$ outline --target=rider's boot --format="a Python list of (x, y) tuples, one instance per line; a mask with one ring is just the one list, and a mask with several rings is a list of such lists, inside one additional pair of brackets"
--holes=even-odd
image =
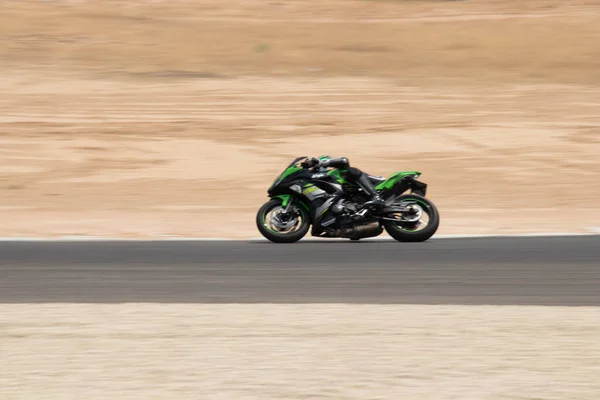
[(369, 179), (367, 174), (362, 173), (357, 180), (357, 182), (370, 197), (370, 200), (362, 205), (366, 208), (382, 208), (385, 204), (385, 202), (379, 195), (371, 181)]

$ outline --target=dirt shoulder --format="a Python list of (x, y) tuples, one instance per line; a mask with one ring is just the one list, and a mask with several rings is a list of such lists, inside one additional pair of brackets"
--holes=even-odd
[[(551, 2), (529, 2), (525, 10), (512, 1), (451, 3), (343, 2), (326, 7), (319, 2), (292, 2), (269, 8), (253, 3), (230, 9), (213, 5), (127, 6), (125, 1), (41, 4), (27, 1), (3, 5), (8, 20), (0, 26), (0, 109), (0, 211), (2, 236), (48, 236), (79, 235), (136, 237), (185, 236), (255, 237), (254, 214), (266, 198), (266, 188), (289, 160), (297, 155), (345, 155), (357, 166), (379, 176), (402, 170), (419, 170), (443, 216), (439, 233), (585, 232), (600, 225), (598, 177), (600, 173), (600, 71), (596, 55), (600, 53), (599, 7), (571, 2), (569, 6), (550, 7)], [(54, 23), (36, 24), (41, 19)]]
[(141, 304), (105, 305), (73, 304), (21, 305), (0, 306), (0, 352), (3, 362), (0, 375), (3, 399), (62, 399), (69, 397), (92, 399), (118, 398), (221, 399), (241, 398), (282, 399), (434, 399), (476, 398), (517, 400), (538, 398), (557, 400), (565, 399), (584, 400), (598, 398), (600, 391), (598, 380), (598, 308), (571, 307), (503, 307), (362, 305), (239, 305)]

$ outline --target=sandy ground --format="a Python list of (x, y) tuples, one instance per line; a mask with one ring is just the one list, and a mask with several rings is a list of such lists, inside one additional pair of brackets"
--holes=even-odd
[(0, 396), (3, 400), (24, 399), (307, 399), (390, 399), (588, 400), (600, 397), (600, 347), (600, 311), (595, 308), (524, 307), (288, 305), (22, 305), (0, 306)]
[[(420, 169), (442, 214), (440, 233), (583, 232), (600, 224), (600, 57), (600, 1), (501, 0), (461, 1), (341, 0), (238, 1), (0, 0), (0, 236), (46, 236), (81, 235), (137, 237), (186, 236), (255, 237), (254, 214), (265, 200), (265, 190), (289, 159), (298, 155), (327, 154), (348, 156), (354, 164), (380, 176), (404, 169)], [(364, 306), (48, 305), (0, 305), (0, 399), (43, 399), (451, 399), (588, 400), (600, 397), (599, 312), (597, 308)]]
[(316, 0), (273, 3), (250, 1), (223, 4), (219, 2), (33, 1), (2, 1), (0, 32), (0, 193), (0, 236), (53, 236), (76, 235), (140, 237), (180, 236), (257, 237), (254, 214), (266, 198), (265, 190), (288, 161), (297, 155), (343, 155), (372, 174), (385, 175), (401, 170), (419, 170), (442, 214), (440, 233), (584, 232), (600, 225), (599, 195), (600, 157), (600, 4), (596, 2), (512, 1), (507, 0), (451, 2), (352, 1), (321, 2)]

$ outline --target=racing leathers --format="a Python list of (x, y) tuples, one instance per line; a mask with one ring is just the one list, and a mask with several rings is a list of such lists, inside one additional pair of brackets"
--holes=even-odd
[(379, 195), (369, 177), (369, 175), (355, 167), (351, 167), (349, 161), (346, 157), (335, 158), (331, 158), (327, 156), (309, 158), (304, 164), (309, 168), (327, 168), (331, 167), (339, 169), (344, 174), (344, 178), (349, 181), (355, 183), (365, 191), (370, 196), (370, 200), (364, 204), (364, 207), (371, 208), (380, 208), (386, 203)]

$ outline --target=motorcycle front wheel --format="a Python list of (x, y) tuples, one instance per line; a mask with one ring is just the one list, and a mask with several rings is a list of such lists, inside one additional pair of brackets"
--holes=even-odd
[(263, 205), (259, 210), (256, 216), (256, 224), (258, 229), (263, 236), (270, 241), (276, 243), (293, 243), (298, 241), (306, 235), (310, 227), (308, 212), (301, 207), (294, 205), (291, 206), (289, 212), (285, 214), (285, 210), (280, 199), (272, 199)]

